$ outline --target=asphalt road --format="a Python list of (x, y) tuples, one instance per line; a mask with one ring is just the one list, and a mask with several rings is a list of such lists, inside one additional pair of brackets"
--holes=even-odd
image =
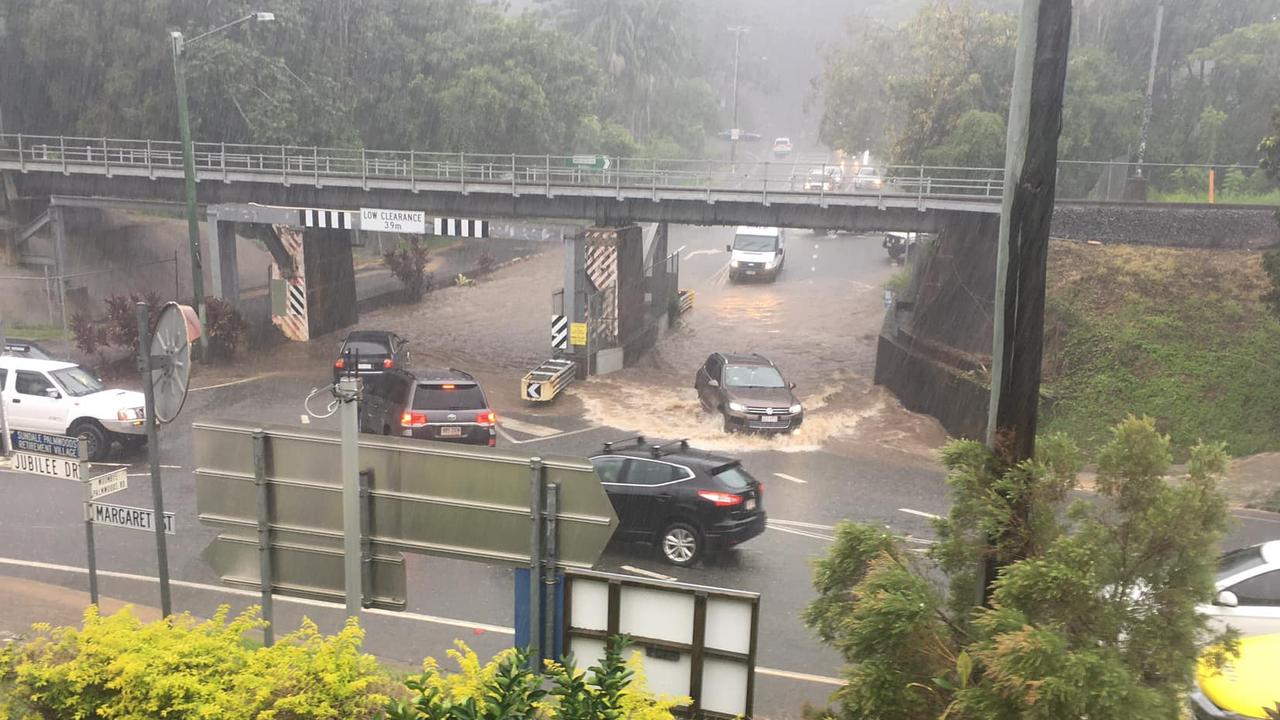
[[(693, 583), (761, 592), (764, 621), (760, 625), (757, 715), (772, 718), (799, 717), (802, 703), (825, 704), (841, 665), (837, 653), (819, 644), (801, 623), (800, 614), (812, 597), (810, 561), (825, 551), (837, 521), (851, 519), (884, 525), (921, 551), (933, 535), (926, 515), (947, 512), (942, 472), (928, 451), (942, 437), (931, 421), (906, 414), (869, 382), (883, 281), (894, 271), (874, 236), (819, 237), (791, 231), (785, 270), (776, 284), (731, 285), (724, 278), (731, 228), (673, 228), (671, 246), (681, 248), (682, 286), (697, 290), (697, 305), (682, 327), (665, 337), (653, 359), (617, 375), (576, 386), (552, 409), (532, 408), (515, 399), (508, 370), (522, 359), (495, 358), (491, 368), (477, 367), (479, 353), (457, 352), (483, 380), (494, 377), (491, 395), (504, 425), (501, 445), (531, 453), (589, 455), (604, 441), (638, 431), (661, 438), (692, 437), (694, 444), (741, 457), (747, 468), (765, 483), (769, 530), (725, 557), (692, 569), (672, 568), (644, 547), (610, 546), (598, 569), (636, 575), (655, 574)], [(175, 608), (208, 616), (220, 602), (241, 608), (255, 603), (255, 593), (223, 589), (200, 555), (215, 534), (197, 521), (192, 473), (191, 421), (225, 418), (300, 425), (307, 391), (327, 381), (329, 338), (309, 350), (286, 349), (243, 370), (240, 377), (197, 380), (179, 421), (162, 429), (160, 447), (166, 508), (176, 514), (177, 534), (168, 539)], [(456, 637), (489, 654), (511, 643), (513, 577), (508, 568), (407, 555), (409, 606), (407, 613), (366, 612), (367, 650), (409, 667), (426, 655), (441, 657)], [(86, 587), (81, 487), (0, 471), (0, 572), (78, 588)], [(721, 437), (713, 419), (699, 418), (690, 384), (700, 358), (716, 350), (757, 350), (770, 355), (799, 386), (812, 415), (797, 438), (776, 440)], [(99, 527), (96, 546), (103, 594), (156, 606), (154, 539), (147, 533)], [(343, 621), (340, 607), (277, 599), (277, 624), (283, 632), (307, 615), (331, 632)], [(1280, 536), (1280, 524), (1270, 515), (1244, 512), (1229, 544), (1233, 547)], [(142, 458), (129, 458), (130, 488), (109, 498), (112, 503), (151, 507), (150, 484)], [(490, 281), (496, 293), (519, 298), (500, 284), (528, 282), (531, 271), (557, 267), (554, 260), (509, 268)], [(431, 335), (411, 324), (413, 316), (390, 310), (366, 318), (420, 340)], [(454, 296), (442, 295), (436, 302), (442, 315), (454, 307)], [(332, 419), (307, 419), (312, 427), (337, 427)], [(513, 338), (543, 330), (512, 327)], [(479, 345), (491, 354), (502, 337)], [(432, 347), (430, 354), (450, 356), (449, 347)], [(554, 287), (558, 275), (536, 280)]]

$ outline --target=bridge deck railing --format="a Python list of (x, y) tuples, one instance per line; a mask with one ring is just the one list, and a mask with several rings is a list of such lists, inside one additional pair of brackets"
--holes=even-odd
[[(846, 175), (832, 183), (813, 183), (812, 178), (838, 166), (804, 160), (729, 163), (721, 160), (697, 160), (385, 150), (195, 142), (194, 158), (199, 178), (246, 179), (283, 183), (346, 184), (393, 180), (412, 188), (455, 184), (465, 193), (470, 185), (509, 186), (514, 194), (570, 188), (613, 188), (617, 190), (695, 190), (710, 193), (757, 193), (767, 203), (770, 195), (797, 193), (822, 196), (870, 195), (997, 199), (1003, 194), (1003, 169), (912, 165), (879, 167), (877, 176)], [(0, 134), (0, 163), (23, 170), (110, 174), (123, 171), (155, 177), (180, 175), (183, 165), (181, 143), (174, 141)], [(1123, 199), (1127, 180), (1136, 169), (1127, 162), (1061, 161), (1058, 174), (1059, 199)], [(1207, 185), (1208, 166), (1148, 164), (1142, 166), (1149, 186), (1178, 189)], [(1224, 175), (1233, 168), (1217, 168)]]

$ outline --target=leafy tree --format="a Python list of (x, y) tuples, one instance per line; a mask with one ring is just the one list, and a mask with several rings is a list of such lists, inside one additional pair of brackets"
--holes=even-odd
[(1007, 131), (1004, 119), (1000, 114), (974, 110), (965, 113), (957, 120), (955, 126), (941, 145), (924, 151), (922, 158), (926, 165), (991, 168), (1002, 168), (1004, 164), (1004, 149)]
[[(1194, 606), (1212, 597), (1215, 547), (1227, 524), (1227, 505), (1217, 486), (1227, 459), (1221, 445), (1201, 445), (1192, 450), (1186, 477), (1175, 484), (1165, 479), (1171, 463), (1168, 438), (1156, 432), (1153, 420), (1131, 417), (1114, 427), (1112, 439), (1098, 454), (1097, 499), (1069, 501), (1079, 461), (1075, 448), (1061, 436), (1042, 440), (1035, 460), (1007, 467), (984, 446), (971, 441), (954, 441), (942, 452), (954, 504), (949, 517), (937, 522), (940, 540), (930, 557), (948, 581), (946, 590), (935, 583), (936, 570), (877, 526), (842, 523), (828, 555), (817, 562), (813, 581), (819, 596), (805, 612), (805, 621), (844, 656), (847, 685), (835, 694), (839, 718), (913, 719), (922, 717), (1023, 718), (1105, 717), (1176, 718), (1207, 630)], [(989, 552), (1001, 568), (989, 607), (976, 606), (976, 565)]]

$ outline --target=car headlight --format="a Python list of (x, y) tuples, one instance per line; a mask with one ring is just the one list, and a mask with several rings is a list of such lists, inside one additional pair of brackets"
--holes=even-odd
[(139, 420), (144, 418), (144, 408), (130, 408), (126, 409), (118, 410), (117, 415), (117, 419), (121, 421)]
[(789, 406), (789, 412), (792, 414), (796, 414), (801, 412), (802, 408), (801, 404), (797, 403)]
[(739, 261), (735, 260), (731, 260), (730, 265), (730, 267), (734, 268), (738, 268), (740, 264)]
[(744, 404), (736, 402), (731, 402), (727, 404), (731, 411), (738, 412), (744, 412), (746, 408)]

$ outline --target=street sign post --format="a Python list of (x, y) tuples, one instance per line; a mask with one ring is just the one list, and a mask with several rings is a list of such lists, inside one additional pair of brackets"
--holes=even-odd
[[(90, 519), (96, 524), (139, 530), (149, 532), (156, 532), (155, 513), (149, 509), (92, 502), (87, 503), (90, 513)], [(164, 534), (174, 535), (174, 514), (170, 512), (164, 512)]]
[(77, 459), (15, 450), (12, 455), (11, 469), (18, 471), (52, 478), (77, 481), (81, 481), (81, 461)]
[(127, 489), (128, 485), (127, 468), (120, 468), (114, 471), (89, 479), (89, 496), (92, 501), (118, 492)]
[[(86, 474), (87, 444), (78, 438), (46, 433), (14, 430), (9, 438), (14, 451), (11, 457), (11, 468), (18, 471), (41, 476), (83, 482)], [(93, 605), (98, 603), (98, 592), (95, 541), (92, 521), (89, 515), (86, 500), (85, 535), (90, 598)], [(115, 473), (109, 473), (94, 480), (102, 480)], [(86, 483), (91, 491), (92, 483)]]
[[(402, 610), (406, 605), (403, 551), (533, 569), (540, 589), (559, 567), (591, 568), (617, 527), (617, 517), (590, 463), (580, 458), (550, 457), (536, 458), (514, 452), (421, 442), (408, 438), (359, 435), (358, 467), (369, 479), (360, 513), (365, 530), (360, 537), (362, 605)], [(200, 521), (221, 531), (204, 556), (226, 583), (260, 589), (264, 584), (283, 594), (340, 602), (345, 602), (343, 482), (341, 436), (334, 431), (224, 421), (193, 423), (196, 496)], [(271, 577), (264, 579), (259, 547), (269, 542)], [(261, 436), (257, 457), (270, 457), (269, 462), (255, 464), (255, 432)]]

